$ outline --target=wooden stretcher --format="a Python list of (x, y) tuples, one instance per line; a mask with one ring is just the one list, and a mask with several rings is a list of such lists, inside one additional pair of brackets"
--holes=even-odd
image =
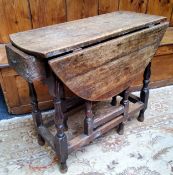
[[(59, 158), (62, 172), (67, 170), (66, 161), (69, 153), (89, 143), (93, 140), (118, 125), (118, 133), (122, 135), (125, 122), (137, 112), (141, 111), (138, 118), (139, 122), (144, 120), (144, 113), (147, 107), (149, 91), (148, 87), (150, 75), (151, 60), (155, 53), (166, 30), (168, 23), (164, 17), (142, 14), (131, 12), (116, 12), (107, 14), (51, 26), (18, 33), (10, 35), (11, 44), (7, 45), (6, 48), (9, 64), (24, 78), (29, 82), (31, 101), (33, 109), (33, 117), (38, 134), (39, 145), (43, 145), (45, 140), (55, 150)], [(37, 97), (33, 85), (33, 81), (40, 79), (48, 84), (50, 94), (54, 97), (55, 115), (54, 120), (57, 130), (57, 134), (53, 136), (42, 121), (41, 113), (38, 108)], [(63, 129), (68, 127), (67, 122), (67, 118), (64, 117), (63, 113), (82, 103), (85, 103), (86, 116), (84, 122), (84, 131), (80, 136), (68, 141)], [(140, 97), (133, 96), (129, 91), (132, 81), (142, 72), (144, 72), (144, 79), (143, 86)], [(101, 112), (99, 116), (94, 116), (92, 109), (92, 102), (104, 101), (110, 98), (112, 99), (110, 107), (106, 112)], [(64, 98), (63, 93), (64, 85), (77, 96), (76, 100)], [(121, 102), (117, 105), (116, 98), (119, 94), (122, 98)]]

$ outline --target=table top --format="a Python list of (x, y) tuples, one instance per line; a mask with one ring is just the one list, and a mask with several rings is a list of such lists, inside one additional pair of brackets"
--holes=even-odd
[(132, 12), (125, 12), (120, 11), (97, 16), (64, 23), (31, 30), (10, 35), (10, 39), (13, 45), (26, 53), (43, 58), (48, 58), (62, 54), (67, 52), (72, 51), (81, 47), (85, 47), (105, 40), (113, 37), (117, 37), (125, 34), (131, 32), (144, 28), (153, 24), (159, 23), (167, 19), (164, 17), (145, 14)]

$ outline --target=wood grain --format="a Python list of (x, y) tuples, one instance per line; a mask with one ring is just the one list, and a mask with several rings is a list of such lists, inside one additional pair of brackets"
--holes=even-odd
[(49, 25), (51, 25), (64, 22), (66, 21), (66, 7), (65, 0), (30, 0), (30, 7), (32, 16), (32, 20), (33, 28), (37, 28)]
[(84, 18), (93, 16), (98, 15), (98, 0), (66, 0), (67, 12), (67, 21), (68, 21)]
[(99, 0), (99, 11), (98, 9), (99, 13), (99, 14), (103, 14), (116, 11), (118, 10), (118, 6), (119, 0)]
[(171, 19), (172, 12), (173, 6), (173, 0), (148, 0), (148, 4), (147, 13), (151, 14), (160, 15), (167, 17), (167, 20), (170, 21)]
[(0, 0), (0, 25), (1, 23), (0, 32), (0, 43), (5, 43), (9, 42), (9, 34), (14, 33), (21, 31), (25, 31), (26, 30), (31, 29), (31, 22), (30, 15), (29, 11), (28, 0)]
[(9, 67), (1, 69), (1, 71), (4, 77), (5, 76), (14, 76), (18, 75), (17, 72), (12, 68)]
[(130, 86), (131, 80), (142, 71), (149, 62), (154, 54), (159, 44), (168, 25), (168, 23), (164, 23), (157, 26), (127, 35), (86, 49), (55, 59), (49, 61), (49, 63), (54, 72), (63, 82), (68, 87), (76, 94), (80, 97), (89, 100), (93, 101), (104, 100), (108, 98), (112, 97), (124, 90), (123, 88)]
[[(26, 105), (30, 104), (29, 92), (28, 83), (20, 76), (16, 76), (16, 86), (18, 90), (18, 93), (21, 105)], [(53, 100), (52, 97), (51, 98), (48, 92), (48, 88), (47, 85), (46, 85), (39, 81), (34, 81), (34, 85), (37, 92), (38, 100), (40, 102), (44, 102), (48, 101)]]
[[(18, 115), (19, 114), (24, 114), (31, 113), (32, 109), (30, 104), (25, 105), (19, 104), (21, 105), (18, 105), (14, 107), (12, 107), (8, 106), (8, 109), (9, 113)], [(40, 110), (44, 110), (53, 109), (53, 101), (51, 100), (49, 101), (43, 101), (38, 103), (39, 108)]]
[(147, 9), (147, 4), (148, 0), (120, 0), (119, 5), (119, 10), (123, 10), (132, 11), (138, 12), (145, 13)]
[(173, 45), (173, 27), (169, 27), (165, 33), (165, 34), (161, 42), (161, 45)]
[[(164, 55), (168, 55), (173, 54), (173, 45), (171, 45), (167, 44), (169, 45), (164, 45), (159, 47), (155, 55), (155, 56)], [(163, 63), (164, 65), (164, 60)]]
[(30, 103), (30, 99), (27, 97), (29, 96), (28, 85), (26, 81), (20, 76), (16, 76), (16, 81), (15, 83), (18, 90), (18, 95), (20, 100), (20, 104), (23, 105), (31, 104)]
[(0, 44), (0, 68), (7, 67), (8, 66), (8, 62), (5, 49), (5, 44)]
[[(88, 18), (75, 21), (69, 22), (63, 24), (59, 24), (42, 28), (10, 35), (12, 43), (20, 49), (29, 54), (36, 55), (42, 57), (46, 57), (46, 58), (58, 55), (66, 52), (71, 51), (77, 48), (82, 47), (99, 42), (112, 37), (119, 36), (126, 33), (131, 32), (135, 30), (143, 28), (152, 24), (160, 22), (165, 20), (165, 18), (156, 16), (141, 14), (142, 13), (126, 12), (115, 12)], [(130, 19), (128, 21), (125, 19)], [(127, 22), (121, 22), (126, 21)]]
[[(152, 73), (151, 75), (150, 88), (155, 88), (164, 86), (168, 85), (173, 84), (173, 71), (172, 67), (173, 63), (173, 52), (172, 54), (162, 55), (155, 56), (152, 61), (151, 71)], [(133, 91), (138, 89), (139, 91), (142, 84), (142, 76), (143, 78), (142, 72), (138, 77), (133, 83)]]
[(5, 93), (5, 89), (3, 88), (4, 86), (2, 75), (1, 70), (0, 71), (0, 88), (2, 89), (3, 93)]
[(172, 6), (172, 11), (171, 15), (170, 26), (172, 26), (173, 28), (173, 8)]
[[(169, 55), (165, 55), (159, 56), (154, 57), (152, 64), (152, 69), (153, 71), (151, 75), (151, 82), (153, 82), (169, 79), (173, 78), (173, 71), (172, 67), (173, 63), (173, 54)], [(163, 65), (163, 61), (164, 59), (164, 63)]]
[[(97, 15), (98, 13), (101, 14), (105, 13), (112, 12), (118, 9), (118, 2), (120, 10), (124, 10), (140, 12), (146, 13), (147, 3), (148, 1), (148, 13), (162, 15), (168, 17), (171, 26), (173, 26), (173, 9), (172, 5), (173, 1), (171, 0), (111, 0), (53, 0), (0, 0), (0, 21), (1, 25), (0, 32), (0, 43), (8, 43), (9, 39), (8, 35), (12, 33), (17, 33), (15, 32), (27, 30), (33, 27), (36, 28), (48, 25), (55, 24), (66, 21), (66, 19), (71, 20)], [(66, 10), (68, 14), (67, 18)]]
[(16, 80), (14, 76), (8, 76), (7, 78), (7, 75), (4, 79), (4, 74), (3, 74), (4, 86), (7, 88), (5, 89), (10, 89), (10, 91), (5, 95), (7, 95), (7, 99), (11, 99), (6, 103), (10, 106), (12, 107), (16, 107), (14, 106), (16, 105), (20, 106), (20, 100), (18, 94), (18, 90), (16, 86)]
[[(123, 115), (120, 115), (102, 126), (98, 128), (89, 136), (86, 135), (81, 133), (80, 135), (76, 137), (69, 140), (68, 145), (69, 145), (68, 149), (69, 153), (70, 153), (85, 145), (89, 144), (90, 142), (98, 137), (99, 137), (113, 128), (114, 128), (123, 121)], [(129, 108), (128, 114), (129, 118), (132, 118), (136, 112), (138, 112), (142, 107), (143, 109), (143, 104), (139, 102), (137, 102), (134, 104), (130, 103)], [(101, 110), (101, 108), (98, 109), (100, 113), (102, 113), (103, 105)]]
[[(2, 68), (4, 69), (0, 69), (0, 80), (1, 87), (3, 91), (4, 96), (8, 109), (9, 113), (16, 114), (22, 114), (31, 112), (31, 108), (29, 94), (28, 85), (26, 81), (20, 76), (11, 68)], [(43, 83), (39, 81), (35, 81), (34, 84), (35, 85), (38, 96), (39, 104), (40, 109), (49, 109), (53, 107), (53, 104), (52, 97), (49, 95), (47, 86), (43, 84)]]
[(8, 57), (9, 65), (12, 66), (16, 71), (16, 72), (28, 81), (31, 82), (35, 80), (41, 80), (45, 78), (45, 70), (44, 63), (39, 59), (37, 59), (33, 56), (28, 55), (15, 48), (15, 47), (10, 44), (8, 44), (7, 46), (6, 44), (7, 59)]

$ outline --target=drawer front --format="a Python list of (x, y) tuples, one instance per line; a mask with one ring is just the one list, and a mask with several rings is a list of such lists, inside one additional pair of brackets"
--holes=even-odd
[(6, 46), (6, 49), (8, 61), (11, 67), (13, 67), (17, 73), (23, 77), (25, 79), (30, 82), (34, 81), (35, 80), (40, 80), (44, 78), (45, 76), (45, 70), (44, 63), (37, 59), (33, 56), (28, 55), (22, 52), (10, 44)]

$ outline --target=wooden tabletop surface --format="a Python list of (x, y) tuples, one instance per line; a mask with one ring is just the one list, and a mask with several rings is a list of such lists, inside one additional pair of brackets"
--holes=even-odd
[(17, 47), (25, 52), (29, 54), (38, 56), (43, 58), (47, 58), (55, 56), (66, 52), (71, 51), (77, 48), (86, 46), (97, 42), (102, 41), (111, 37), (115, 37), (135, 30), (143, 28), (150, 25), (154, 23), (158, 23), (162, 21), (165, 21), (165, 17), (144, 14), (140, 13), (130, 12), (124, 12), (118, 11), (120, 12), (115, 12), (97, 16), (78, 20), (70, 22), (49, 26), (41, 28), (18, 33), (10, 35), (11, 42)]

